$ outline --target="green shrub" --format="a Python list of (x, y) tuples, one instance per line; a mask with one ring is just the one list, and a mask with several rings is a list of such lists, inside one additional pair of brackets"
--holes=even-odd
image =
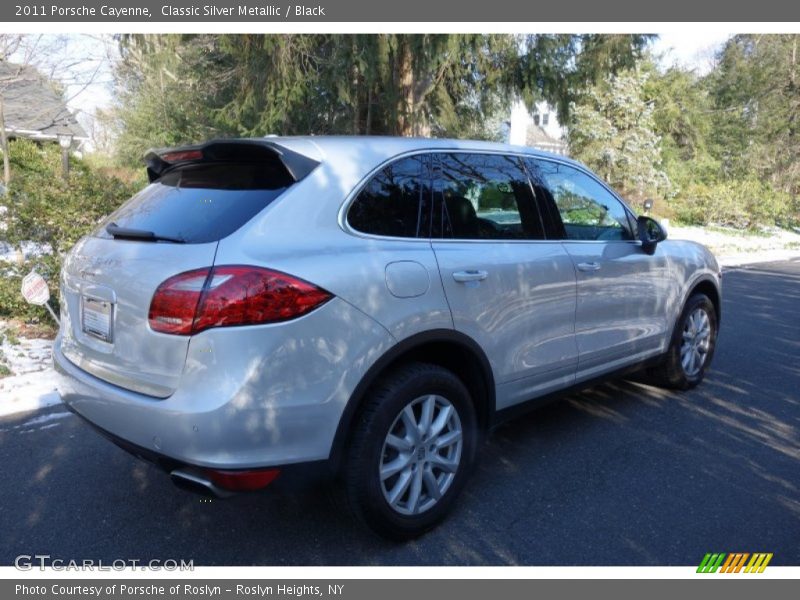
[(755, 179), (745, 179), (709, 184), (691, 184), (668, 203), (675, 219), (681, 223), (699, 225), (717, 224), (744, 229), (752, 229), (760, 226), (781, 225), (788, 224), (792, 219), (792, 200), (791, 196)]
[(0, 239), (7, 241), (15, 248), (22, 242), (32, 242), (49, 247), (53, 254), (30, 258), (22, 263), (0, 263), (0, 317), (15, 317), (30, 320), (41, 320), (49, 318), (45, 308), (28, 305), (22, 298), (20, 292), (21, 279), (33, 268), (48, 280), (52, 297), (51, 306), (57, 311), (60, 264), (66, 252), (83, 236), (95, 228), (100, 220), (115, 209), (141, 187), (144, 174), (124, 181), (119, 177), (108, 174), (105, 169), (90, 166), (86, 161), (71, 156), (69, 178), (65, 179), (62, 175), (60, 148), (56, 145), (39, 145), (27, 140), (14, 140), (10, 146), (12, 176), (7, 195), (0, 199), (0, 203), (8, 208), (5, 215), (6, 231), (0, 231)]
[(138, 185), (124, 182), (118, 178), (107, 176), (102, 170), (89, 168), (85, 161), (73, 157), (70, 161), (71, 168), (68, 180), (62, 177), (60, 151), (56, 145), (40, 146), (26, 140), (19, 140), (12, 143), (10, 151), (13, 177), (9, 190), (9, 226), (6, 238), (14, 245), (25, 240), (49, 244), (56, 253), (68, 250), (75, 242), (92, 229), (101, 219), (134, 193)]

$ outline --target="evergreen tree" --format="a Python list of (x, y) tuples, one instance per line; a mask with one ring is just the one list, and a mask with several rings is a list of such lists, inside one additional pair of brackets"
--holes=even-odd
[(617, 35), (595, 34), (561, 34), (555, 35), (534, 34), (525, 36), (517, 74), (517, 85), (530, 105), (543, 98), (557, 109), (559, 119), (563, 124), (569, 121), (571, 107), (583, 90), (624, 69), (631, 69), (642, 59), (646, 46), (656, 36), (641, 34), (621, 34)]
[(718, 66), (709, 76), (709, 87), (714, 100), (713, 129), (715, 150), (722, 159), (726, 175), (733, 177), (742, 177), (750, 173), (769, 181), (778, 189), (796, 196), (800, 190), (800, 75), (797, 64), (800, 60), (799, 35), (740, 35), (732, 37), (721, 53)]
[(641, 200), (646, 194), (657, 193), (663, 195), (670, 185), (662, 166), (660, 138), (655, 132), (653, 103), (644, 98), (644, 89), (648, 75), (643, 69), (635, 68), (621, 72), (587, 89), (571, 107), (568, 138), (571, 154), (597, 171), (613, 186)]
[(121, 37), (122, 61), (117, 71), (118, 91), (119, 152), (126, 161), (135, 161), (148, 146), (179, 144), (216, 136), (256, 136), (270, 134), (372, 134), (437, 136), (500, 139), (502, 121), (514, 94), (523, 94), (529, 101), (544, 98), (566, 107), (580, 85), (596, 80), (606, 70), (613, 71), (634, 61), (648, 36), (521, 36), (476, 34), (282, 35), (157, 35), (126, 35)]

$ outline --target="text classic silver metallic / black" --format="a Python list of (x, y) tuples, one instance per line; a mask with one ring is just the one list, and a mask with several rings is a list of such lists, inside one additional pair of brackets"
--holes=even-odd
[(600, 379), (635, 370), (652, 383), (686, 390), (700, 382), (712, 358), (720, 319), (720, 270), (711, 252), (696, 243), (669, 240), (657, 221), (635, 215), (613, 191), (578, 162), (524, 148), (479, 142), (368, 137), (225, 139), (146, 155), (150, 183), (74, 247), (66, 259), (61, 282), (61, 328), (53, 350), (63, 402), (117, 444), (167, 470), (178, 485), (218, 496), (265, 487), (281, 472), (322, 472), (334, 478), (355, 514), (382, 535), (402, 540), (423, 533), (444, 518), (464, 486), (485, 432), (524, 406), (534, 406)]

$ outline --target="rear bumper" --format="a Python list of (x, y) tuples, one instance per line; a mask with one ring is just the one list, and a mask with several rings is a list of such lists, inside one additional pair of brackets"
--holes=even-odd
[[(388, 335), (362, 315), (337, 298), (321, 309), (295, 322), (291, 329), (294, 352), (286, 352), (287, 338), (275, 330), (237, 328), (210, 330), (192, 339), (186, 368), (179, 387), (170, 397), (161, 399), (134, 392), (102, 380), (76, 366), (63, 355), (58, 337), (53, 349), (54, 365), (59, 376), (57, 386), (64, 404), (126, 450), (169, 470), (181, 464), (223, 470), (254, 469), (326, 461), (330, 456), (336, 429), (353, 390), (369, 365), (363, 358), (389, 342)], [(345, 353), (320, 352), (324, 339), (317, 320), (350, 319)]]
[[(85, 423), (102, 436), (130, 454), (141, 460), (151, 463), (166, 472), (170, 472), (185, 465), (181, 462), (152, 450), (134, 444), (100, 427), (75, 410), (73, 405), (65, 401), (64, 403), (67, 409), (77, 416)], [(62, 393), (62, 402), (65, 396)]]
[(180, 390), (170, 398), (162, 400), (132, 392), (100, 380), (71, 363), (60, 351), (57, 340), (53, 350), (54, 363), (58, 376), (57, 388), (66, 407), (91, 425), (97, 431), (123, 449), (168, 471), (183, 465), (189, 465), (220, 469), (247, 469), (323, 460), (328, 458), (333, 435), (326, 436), (324, 429), (313, 425), (324, 420), (339, 422), (336, 407), (327, 403), (314, 407), (276, 409), (267, 414), (257, 415), (251, 410), (237, 410), (230, 402), (208, 411), (202, 410), (203, 402), (197, 398), (198, 411), (187, 411)]
[[(110, 432), (103, 429), (76, 411), (71, 405), (67, 404), (68, 409), (96, 432), (123, 450), (143, 461), (150, 463), (171, 476), (177, 487), (205, 495), (210, 495), (221, 498), (229, 496), (234, 492), (219, 488), (215, 492), (213, 484), (203, 491), (200, 486), (190, 486), (183, 484), (175, 474), (186, 474), (199, 473), (204, 479), (208, 479), (200, 468), (195, 465), (187, 464), (153, 450), (136, 445)], [(302, 487), (322, 481), (332, 479), (335, 474), (332, 464), (328, 461), (316, 461), (284, 465), (280, 469), (279, 487)]]

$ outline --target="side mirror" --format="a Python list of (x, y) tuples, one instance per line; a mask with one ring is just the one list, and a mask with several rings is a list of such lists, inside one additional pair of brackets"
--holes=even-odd
[(638, 230), (638, 237), (642, 244), (642, 249), (646, 254), (650, 255), (654, 254), (657, 244), (667, 238), (667, 231), (655, 220), (646, 216), (639, 216), (637, 220)]

